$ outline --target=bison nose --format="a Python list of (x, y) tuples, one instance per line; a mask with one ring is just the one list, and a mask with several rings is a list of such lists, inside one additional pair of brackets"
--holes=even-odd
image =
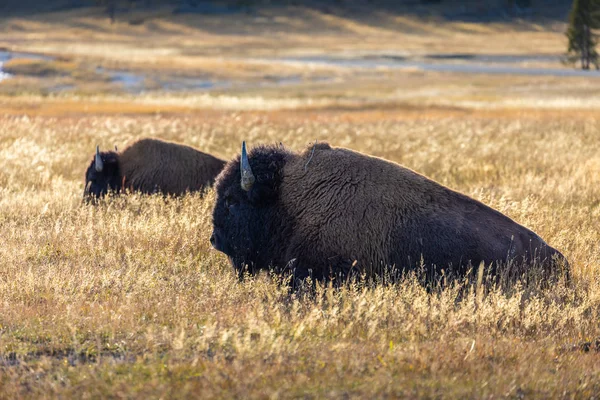
[(224, 241), (221, 235), (217, 231), (213, 231), (213, 232), (210, 238), (210, 242), (213, 248), (218, 251), (224, 252)]

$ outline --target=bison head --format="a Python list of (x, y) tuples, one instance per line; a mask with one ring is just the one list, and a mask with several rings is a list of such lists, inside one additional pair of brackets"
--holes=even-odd
[(97, 198), (103, 197), (109, 191), (119, 192), (121, 188), (121, 177), (118, 159), (118, 154), (114, 152), (100, 152), (97, 145), (95, 156), (86, 172), (86, 179), (84, 193), (84, 200), (88, 201)]
[(250, 273), (269, 267), (275, 262), (272, 255), (277, 252), (272, 247), (277, 245), (277, 238), (281, 237), (282, 223), (282, 212), (279, 206), (278, 192), (284, 166), (291, 153), (278, 146), (266, 146), (255, 148), (248, 156), (244, 141), (241, 156), (229, 162), (216, 180), (216, 201), (213, 213), (213, 232), (210, 240), (214, 248), (226, 254), (238, 272), (242, 272), (247, 268)]

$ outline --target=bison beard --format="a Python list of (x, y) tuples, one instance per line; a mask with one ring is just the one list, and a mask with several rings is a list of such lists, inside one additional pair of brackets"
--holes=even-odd
[(318, 144), (299, 155), (278, 147), (265, 146), (256, 148), (246, 157), (244, 146), (241, 157), (229, 162), (216, 180), (217, 199), (213, 214), (213, 234), (210, 241), (216, 249), (226, 254), (239, 272), (246, 270), (252, 274), (260, 270), (271, 269), (281, 273), (289, 271), (299, 280), (309, 276), (317, 280), (343, 280), (356, 273), (370, 278), (399, 275), (423, 268), (429, 281), (441, 276), (464, 277), (472, 267), (484, 262), (490, 276), (518, 276), (536, 267), (544, 277), (557, 276), (561, 266), (567, 269), (568, 265), (561, 253), (549, 246), (535, 233), (480, 202), (452, 190), (397, 164), (342, 148), (332, 148), (327, 144)]

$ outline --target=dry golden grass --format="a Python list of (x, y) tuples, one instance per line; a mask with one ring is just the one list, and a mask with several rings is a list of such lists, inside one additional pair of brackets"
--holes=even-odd
[[(548, 110), (427, 108), (401, 106), (253, 111), (212, 110), (196, 106), (192, 112), (181, 109), (148, 115), (134, 103), (126, 116), (114, 109), (76, 109), (66, 113), (70, 103), (52, 98), (41, 113), (34, 110), (44, 100), (24, 97), (3, 99), (4, 106), (21, 102), (24, 112), (0, 115), (0, 397), (215, 397), (274, 398), (421, 397), (476, 398), (489, 397), (588, 398), (600, 392), (600, 366), (593, 342), (590, 351), (573, 345), (600, 338), (600, 231), (600, 117), (591, 110), (558, 111)], [(321, 288), (312, 296), (292, 295), (268, 275), (239, 283), (224, 256), (210, 249), (212, 194), (172, 199), (133, 196), (110, 199), (95, 208), (82, 205), (83, 175), (97, 143), (106, 149), (148, 135), (188, 143), (228, 159), (237, 153), (242, 138), (251, 144), (281, 142), (298, 151), (316, 138), (396, 161), (483, 201), (536, 231), (571, 260), (574, 279), (572, 288), (559, 285), (545, 292), (471, 293), (459, 300), (456, 286), (429, 294), (412, 279), (392, 286)]]
[[(384, 68), (359, 70), (330, 65), (284, 62), (282, 58), (312, 56), (359, 58), (363, 56), (392, 55), (418, 59), (422, 56), (447, 54), (560, 55), (565, 49), (564, 23), (553, 21), (537, 22), (516, 20), (485, 23), (446, 20), (435, 16), (436, 11), (429, 17), (410, 15), (415, 6), (394, 11), (373, 11), (372, 7), (351, 6), (346, 7), (261, 7), (252, 13), (240, 12), (221, 14), (173, 14), (170, 7), (149, 11), (142, 7), (118, 15), (116, 24), (110, 24), (102, 7), (87, 7), (58, 12), (17, 16), (0, 16), (0, 49), (39, 53), (59, 57), (60, 61), (32, 61), (9, 64), (8, 68), (17, 74), (15, 78), (0, 83), (0, 94), (15, 95), (29, 94), (46, 95), (61, 91), (86, 96), (102, 93), (113, 93), (123, 88), (120, 82), (111, 82), (108, 72), (99, 72), (98, 67), (138, 74), (148, 91), (160, 91), (164, 82), (183, 77), (217, 83), (225, 92), (231, 83), (235, 90), (259, 91), (263, 96), (265, 88), (280, 95), (278, 81), (313, 81), (312, 87), (333, 98), (351, 91), (357, 74), (379, 78), (375, 92), (376, 96), (386, 95), (386, 101), (415, 101), (414, 93), (391, 93), (382, 80), (401, 75), (403, 84), (412, 85), (406, 75), (421, 83), (423, 73), (412, 67), (399, 73)], [(515, 93), (509, 94), (509, 99), (498, 98), (499, 84), (475, 97), (440, 80), (434, 86), (447, 105), (486, 108), (492, 106), (521, 108), (528, 105), (513, 100)], [(589, 98), (569, 97), (572, 87), (561, 88), (562, 97), (549, 104), (546, 99), (535, 107), (570, 108), (597, 107), (597, 86), (584, 83), (576, 89), (590, 92)], [(304, 91), (300, 88), (285, 108), (307, 107)], [(558, 61), (520, 62), (522, 67), (543, 67), (566, 68)], [(282, 108), (281, 104), (258, 106), (234, 106), (226, 99), (226, 108)], [(441, 4), (438, 15), (455, 12), (454, 7)], [(425, 88), (415, 99), (433, 97)], [(465, 10), (479, 9), (475, 1), (463, 6)], [(512, 87), (512, 77), (496, 77)], [(41, 80), (37, 76), (50, 73), (55, 76)], [(473, 92), (482, 87), (468, 86), (466, 91)], [(526, 81), (538, 81), (544, 86), (544, 77)], [(200, 98), (199, 104), (205, 108), (208, 102)]]
[[(561, 53), (564, 49), (563, 26), (539, 26), (533, 23), (483, 24), (430, 20), (428, 24), (395, 14), (337, 15), (298, 7), (268, 9), (258, 15), (238, 14), (223, 16), (171, 15), (169, 10), (133, 14), (135, 25), (121, 19), (110, 26), (98, 7), (22, 18), (0, 18), (0, 47), (64, 55), (69, 76), (37, 78), (43, 65), (17, 65), (20, 75), (0, 83), (0, 163), (0, 398), (74, 397), (79, 398), (297, 398), (442, 398), (589, 398), (600, 393), (600, 297), (600, 146), (599, 83), (591, 79), (437, 74), (418, 71), (353, 71), (257, 62), (254, 58), (347, 52), (358, 54), (401, 50), (412, 55), (431, 53)], [(213, 192), (176, 199), (135, 196), (112, 198), (95, 207), (82, 205), (83, 175), (97, 144), (106, 149), (149, 136), (179, 141), (228, 159), (236, 154), (241, 144), (280, 143), (298, 151), (317, 139), (401, 163), (488, 204), (529, 227), (568, 257), (573, 269), (573, 286), (558, 285), (542, 292), (516, 288), (512, 293), (451, 286), (428, 294), (413, 278), (393, 285), (320, 288), (313, 295), (293, 294), (266, 274), (240, 283), (224, 256), (209, 247)], [(330, 76), (333, 81), (216, 91), (209, 94), (163, 94), (121, 95), (94, 73), (97, 66), (248, 80), (290, 76)], [(46, 96), (52, 85), (77, 84), (76, 93)]]
[[(46, 53), (77, 59), (110, 68), (160, 72), (167, 71), (196, 76), (203, 74), (217, 78), (252, 80), (259, 79), (266, 75), (288, 76), (295, 75), (336, 74), (336, 68), (316, 67), (312, 70), (286, 65), (271, 65), (255, 60), (263, 58), (308, 55), (327, 55), (396, 54), (414, 56), (429, 54), (473, 53), (479, 54), (562, 54), (565, 50), (564, 33), (566, 24), (555, 22), (540, 23), (523, 21), (488, 23), (450, 21), (435, 17), (420, 18), (409, 13), (341, 8), (332, 13), (324, 9), (290, 6), (286, 7), (265, 7), (254, 13), (241, 12), (221, 15), (183, 14), (173, 15), (170, 8), (151, 12), (140, 9), (119, 16), (115, 24), (109, 24), (103, 8), (80, 8), (69, 11), (17, 17), (0, 17), (0, 46), (14, 50)], [(557, 61), (553, 66), (561, 67)]]

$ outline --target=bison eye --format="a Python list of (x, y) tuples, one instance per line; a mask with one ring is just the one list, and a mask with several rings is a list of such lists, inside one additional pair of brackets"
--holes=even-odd
[(229, 209), (230, 209), (236, 205), (238, 203), (235, 200), (229, 197), (228, 196), (225, 200), (225, 206)]

